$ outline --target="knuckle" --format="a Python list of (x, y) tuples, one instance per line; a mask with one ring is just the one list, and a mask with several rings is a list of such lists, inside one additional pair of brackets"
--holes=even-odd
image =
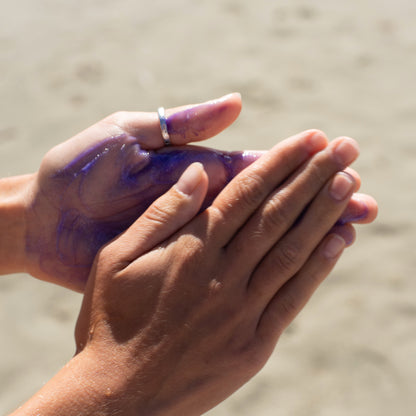
[(266, 204), (263, 209), (262, 214), (262, 227), (265, 231), (270, 230), (274, 233), (276, 229), (287, 228), (293, 221), (290, 210), (288, 205), (286, 196), (283, 190), (274, 195)]
[(172, 210), (168, 207), (163, 207), (156, 203), (155, 202), (144, 214), (145, 219), (150, 222), (157, 225), (163, 225), (167, 223), (171, 220), (172, 216)]
[(237, 198), (243, 201), (243, 203), (249, 207), (257, 206), (264, 198), (264, 180), (257, 174), (252, 172), (248, 175), (243, 176), (237, 183)]
[(203, 258), (205, 250), (205, 245), (202, 239), (192, 234), (186, 234), (179, 237), (178, 243), (180, 243), (181, 257), (183, 264), (192, 264), (197, 265), (197, 258)]
[(101, 248), (97, 255), (95, 261), (95, 267), (98, 271), (103, 272), (107, 275), (115, 277), (129, 264), (124, 258), (117, 245), (115, 241)]
[(117, 249), (116, 243), (112, 242), (111, 242), (100, 249), (97, 254), (95, 259), (96, 263), (100, 265), (101, 266), (107, 267), (109, 263), (109, 259), (111, 259), (114, 257), (114, 253)]
[(323, 184), (327, 182), (328, 178), (328, 168), (325, 162), (326, 161), (321, 161), (321, 163), (312, 163), (309, 169), (309, 176), (310, 180), (309, 183), (318, 184), (322, 186)]
[(209, 210), (209, 214), (210, 218), (212, 218), (215, 223), (219, 224), (222, 226), (226, 224), (227, 220), (227, 213), (225, 209), (221, 206), (215, 205), (215, 200), (213, 204), (213, 205), (210, 206), (207, 211)]
[(287, 274), (293, 273), (298, 268), (298, 264), (300, 259), (300, 251), (298, 247), (292, 243), (284, 243), (279, 249), (273, 258), (273, 262), (275, 267), (281, 272)]
[(181, 237), (183, 247), (186, 251), (198, 253), (199, 252), (203, 252), (205, 247), (205, 245), (202, 239), (193, 234), (187, 234)]
[(268, 357), (264, 350), (264, 347), (261, 348), (253, 341), (246, 343), (243, 348), (232, 355), (241, 359), (239, 364), (244, 363), (243, 366), (244, 371), (249, 371), (250, 374), (254, 375), (263, 368), (267, 361)]
[(281, 302), (280, 309), (279, 313), (280, 317), (277, 317), (281, 320), (285, 322), (290, 322), (290, 320), (294, 318), (297, 314), (299, 309), (299, 302), (297, 298), (293, 294), (287, 293), (286, 293)]

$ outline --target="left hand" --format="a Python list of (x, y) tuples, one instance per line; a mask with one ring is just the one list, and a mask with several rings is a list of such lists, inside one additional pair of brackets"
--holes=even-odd
[(231, 94), (220, 99), (202, 104), (166, 110), (172, 147), (164, 147), (157, 113), (140, 113), (118, 112), (101, 121), (69, 140), (55, 147), (44, 157), (39, 171), (33, 178), (30, 194), (31, 198), (27, 212), (26, 256), (28, 260), (27, 269), (32, 275), (79, 291), (83, 290), (92, 262), (99, 248), (130, 226), (154, 200), (168, 190), (191, 162), (201, 161), (209, 177), (209, 187), (205, 203), (206, 207), (232, 177), (257, 158), (259, 154), (238, 152), (228, 153), (200, 147), (185, 146), (188, 142), (204, 140), (220, 132), (236, 119), (241, 109), (241, 100), (239, 94)]

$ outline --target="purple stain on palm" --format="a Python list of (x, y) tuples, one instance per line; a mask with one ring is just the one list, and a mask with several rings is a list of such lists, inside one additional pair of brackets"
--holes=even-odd
[[(262, 152), (226, 152), (195, 146), (168, 147), (155, 151), (149, 151), (142, 149), (135, 138), (125, 135), (109, 138), (91, 147), (75, 158), (68, 164), (42, 180), (42, 188), (32, 207), (32, 217), (29, 223), (44, 221), (34, 229), (43, 228), (43, 233), (27, 231), (27, 251), (38, 258), (40, 268), (46, 275), (59, 277), (71, 287), (82, 288), (86, 282), (93, 261), (100, 248), (129, 227), (150, 205), (153, 201), (163, 194), (176, 182), (187, 167), (194, 162), (202, 162), (209, 177), (209, 188), (203, 207), (209, 206), (217, 195), (232, 178), (258, 158)], [(358, 211), (347, 210), (337, 224), (343, 224), (365, 217), (367, 213), (366, 206)], [(46, 203), (52, 216), (45, 220), (42, 213)], [(175, 123), (173, 118), (170, 132), (175, 131)], [(183, 117), (192, 113), (182, 112)]]
[(46, 235), (35, 241), (28, 236), (28, 249), (39, 253), (40, 265), (46, 274), (61, 275), (65, 280), (85, 282), (95, 256), (101, 247), (125, 230), (148, 208), (153, 201), (163, 194), (175, 183), (190, 164), (197, 161), (202, 163), (209, 177), (209, 190), (203, 206), (208, 207), (215, 197), (232, 178), (259, 157), (260, 153), (250, 152), (222, 152), (197, 146), (168, 147), (153, 152), (142, 149), (135, 138), (125, 135), (109, 138), (88, 149), (48, 179), (48, 184), (42, 193), (54, 196), (53, 202), (57, 209), (57, 221), (56, 230), (52, 237)]

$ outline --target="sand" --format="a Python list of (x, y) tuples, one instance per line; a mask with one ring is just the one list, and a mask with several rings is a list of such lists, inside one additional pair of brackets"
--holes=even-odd
[[(357, 244), (347, 251), (334, 272), (282, 338), (265, 369), (234, 396), (210, 412), (210, 416), (232, 415), (351, 416), (413, 415), (416, 408), (416, 256), (415, 184), (416, 158), (416, 2), (409, 0), (381, 1), (362, 0), (336, 1), (213, 0), (202, 2), (188, 0), (116, 1), (78, 1), (24, 0), (4, 3), (0, 17), (0, 175), (7, 176), (35, 171), (47, 150), (115, 110), (149, 110), (205, 100), (233, 91), (241, 91), (245, 107), (236, 125), (206, 144), (226, 150), (248, 148), (267, 149), (282, 138), (307, 128), (321, 128), (331, 137), (347, 135), (357, 138), (363, 154), (355, 166), (363, 178), (363, 191), (375, 195), (381, 208), (376, 224), (359, 228)], [(23, 275), (13, 275), (0, 278), (0, 414), (6, 414), (23, 402), (66, 363), (74, 352), (73, 329), (82, 296)]]

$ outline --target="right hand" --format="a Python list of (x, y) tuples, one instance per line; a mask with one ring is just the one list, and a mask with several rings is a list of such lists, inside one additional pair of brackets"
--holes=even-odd
[[(85, 362), (95, 376), (94, 380), (76, 378), (83, 389), (91, 387), (94, 393), (107, 392), (97, 399), (106, 409), (123, 410), (122, 415), (200, 415), (226, 398), (259, 371), (270, 356), (280, 335), (303, 307), (314, 291), (334, 267), (348, 241), (355, 239), (351, 224), (334, 226), (346, 207), (356, 187), (353, 176), (342, 172), (358, 155), (357, 145), (352, 139), (340, 138), (328, 145), (322, 133), (310, 131), (283, 141), (237, 176), (219, 195), (210, 207), (178, 230), (170, 220), (188, 204), (195, 212), (203, 200), (207, 187), (206, 177), (199, 166), (194, 166), (194, 180), (188, 181), (186, 196), (174, 189), (163, 196), (123, 234), (100, 251), (90, 276), (76, 330), (78, 355), (74, 359), (76, 363)], [(376, 217), (377, 207), (375, 202), (370, 196), (362, 196), (368, 207), (367, 223)], [(85, 410), (90, 400), (79, 399), (79, 411)]]

